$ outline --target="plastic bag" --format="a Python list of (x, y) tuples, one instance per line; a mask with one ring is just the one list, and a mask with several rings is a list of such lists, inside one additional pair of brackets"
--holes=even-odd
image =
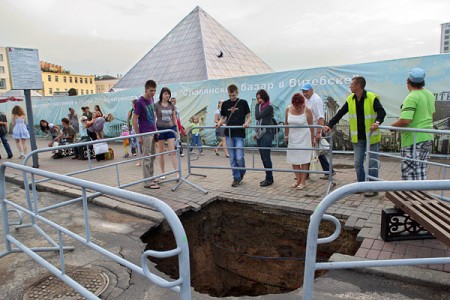
[(101, 143), (93, 144), (93, 148), (94, 148), (95, 155), (102, 154), (108, 152), (109, 150), (108, 144), (105, 142)]
[(321, 137), (319, 141), (319, 145), (318, 146), (319, 150), (319, 154), (327, 154), (325, 153), (329, 152), (330, 146), (328, 142), (325, 138)]
[[(310, 167), (309, 170), (312, 171), (321, 171), (321, 168), (318, 156), (319, 155), (317, 151), (312, 151), (312, 155), (310, 163)], [(317, 173), (309, 173), (310, 177), (311, 178), (315, 178), (321, 174)]]

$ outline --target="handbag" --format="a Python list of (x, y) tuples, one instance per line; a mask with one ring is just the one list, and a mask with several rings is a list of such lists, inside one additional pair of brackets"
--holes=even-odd
[(93, 144), (94, 151), (95, 155), (102, 154), (108, 152), (109, 150), (108, 144), (106, 142), (102, 142), (102, 143)]
[[(310, 167), (309, 170), (312, 171), (321, 171), (321, 168), (320, 163), (318, 157), (318, 151), (312, 151), (312, 155), (310, 163)], [(312, 178), (315, 178), (320, 174), (316, 173), (309, 173), (311, 179)]]
[(318, 146), (319, 150), (319, 154), (324, 154), (330, 151), (330, 146), (328, 142), (325, 138), (321, 137), (319, 141), (319, 145)]
[(110, 147), (109, 147), (107, 152), (106, 152), (104, 156), (105, 158), (105, 160), (110, 160), (114, 159), (114, 150)]

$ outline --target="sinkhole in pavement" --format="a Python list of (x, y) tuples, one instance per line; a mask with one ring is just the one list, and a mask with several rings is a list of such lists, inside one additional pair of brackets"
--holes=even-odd
[[(301, 287), (303, 280), (304, 259), (306, 252), (306, 244), (309, 216), (295, 212), (235, 202), (216, 200), (197, 212), (187, 211), (180, 216), (188, 238), (190, 254), (191, 274), (191, 284), (196, 291), (217, 297), (274, 294), (290, 292)], [(339, 238), (330, 244), (318, 245), (317, 259), (325, 261), (335, 252), (352, 255), (357, 251), (359, 244), (356, 240), (356, 232), (343, 230)], [(176, 247), (170, 228), (165, 222), (147, 231), (141, 238), (146, 245), (146, 250), (150, 249), (160, 251), (170, 250)], [(178, 278), (178, 262), (176, 257), (167, 259), (150, 258), (156, 264), (156, 268), (173, 278)], [(333, 223), (322, 221), (318, 237), (330, 236), (334, 231)], [(319, 271), (316, 276), (324, 275), (325, 271)]]

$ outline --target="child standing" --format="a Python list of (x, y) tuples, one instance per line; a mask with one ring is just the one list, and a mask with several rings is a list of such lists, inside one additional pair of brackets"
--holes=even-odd
[(200, 130), (199, 125), (200, 127), (199, 120), (199, 119), (197, 115), (194, 115), (192, 118), (192, 123), (190, 124), (192, 136), (192, 140), (191, 142), (189, 151), (191, 152), (193, 150), (193, 146), (197, 146), (199, 150), (200, 155), (203, 156), (202, 143), (200, 134)]
[[(130, 144), (130, 140), (127, 138), (125, 139), (123, 139), (123, 144), (124, 156), (122, 157), (127, 158), (129, 157), (128, 146)], [(129, 130), (127, 125), (123, 125), (122, 128), (122, 132), (121, 136), (124, 137), (130, 136), (129, 135)]]

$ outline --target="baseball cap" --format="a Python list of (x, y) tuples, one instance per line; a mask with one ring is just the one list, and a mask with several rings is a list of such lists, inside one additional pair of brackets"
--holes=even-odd
[(305, 91), (309, 90), (313, 88), (311, 84), (307, 83), (305, 85), (304, 83), (301, 89)]
[(408, 78), (411, 82), (416, 83), (420, 83), (424, 81), (425, 77), (425, 72), (423, 69), (419, 68), (414, 68), (410, 70)]

